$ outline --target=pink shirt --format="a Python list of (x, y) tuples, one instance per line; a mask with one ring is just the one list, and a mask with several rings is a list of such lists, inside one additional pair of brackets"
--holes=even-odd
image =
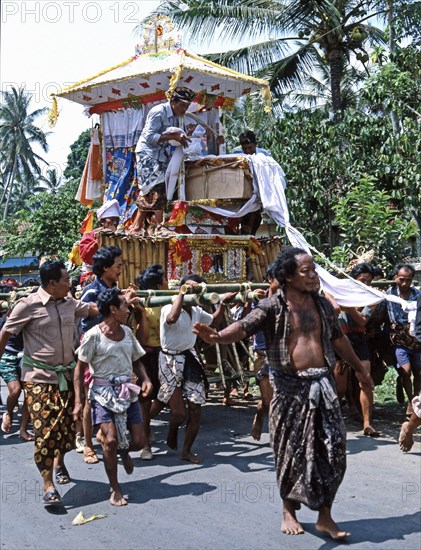
[[(18, 302), (12, 311), (4, 326), (5, 330), (15, 335), (22, 332), (24, 343), (24, 354), (34, 360), (43, 362), (51, 366), (70, 364), (74, 360), (73, 335), (75, 317), (84, 317), (88, 316), (90, 304), (74, 299), (70, 294), (64, 299), (56, 300), (41, 287), (36, 292)], [(22, 380), (28, 382), (58, 384), (56, 372), (43, 369), (22, 367)]]

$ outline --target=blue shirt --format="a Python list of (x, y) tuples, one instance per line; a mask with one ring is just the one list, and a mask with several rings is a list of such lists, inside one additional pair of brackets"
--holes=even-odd
[[(99, 294), (110, 287), (101, 279), (97, 277), (93, 282), (86, 286), (84, 290), (80, 299), (82, 302), (89, 303), (97, 303)], [(103, 317), (102, 315), (99, 315), (95, 317), (89, 317), (82, 319), (81, 326), (82, 334), (85, 334), (89, 329), (98, 324), (102, 321)], [(112, 286), (116, 286), (115, 284)]]
[(146, 122), (136, 147), (136, 155), (147, 156), (159, 161), (168, 163), (171, 155), (171, 147), (168, 142), (158, 143), (161, 136), (168, 127), (179, 127), (179, 117), (173, 113), (169, 100), (168, 102), (157, 105), (150, 110), (147, 116)]
[[(402, 308), (400, 304), (388, 301), (387, 302), (387, 309), (389, 316), (390, 322), (396, 324), (400, 325), (404, 325), (409, 323), (408, 319), (408, 315)], [(412, 287), (407, 302), (416, 301), (420, 293), (415, 287)], [(387, 290), (386, 294), (391, 294), (399, 297), (399, 293), (396, 283)]]

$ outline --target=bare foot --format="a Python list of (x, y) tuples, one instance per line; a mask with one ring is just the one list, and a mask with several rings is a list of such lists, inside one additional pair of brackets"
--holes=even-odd
[(120, 489), (115, 489), (117, 490), (111, 490), (110, 495), (110, 499), (109, 501), (111, 505), (116, 506), (124, 506), (128, 505), (128, 502), (124, 497)]
[(19, 433), (19, 436), (21, 440), (28, 441), (34, 441), (35, 437), (34, 435), (29, 432), (25, 430), (21, 430)]
[(133, 461), (129, 453), (127, 452), (123, 452), (125, 453), (121, 453), (121, 457), (123, 465), (124, 468), (127, 474), (130, 475), (132, 474), (134, 470), (134, 466)]
[(203, 460), (200, 456), (189, 452), (185, 452), (187, 453), (183, 453), (180, 457), (180, 460), (184, 460), (189, 461), (194, 464), (200, 464)]
[(376, 430), (370, 425), (366, 426), (364, 428), (363, 434), (366, 436), (374, 437), (378, 437), (380, 436), (380, 432)]
[(402, 425), (401, 430), (399, 436), (399, 444), (401, 451), (405, 452), (409, 452), (414, 444), (413, 435), (413, 434), (409, 432), (408, 428), (409, 424), (408, 422), (404, 422)]
[[(341, 531), (339, 527), (333, 520), (330, 516), (330, 514), (320, 514), (318, 520), (316, 524), (316, 530), (323, 534), (327, 534), (334, 540), (344, 540), (352, 534), (349, 532)], [(321, 515), (325, 517), (320, 518)]]
[(178, 446), (178, 428), (174, 429), (170, 429), (168, 433), (167, 440), (167, 446), (174, 450), (177, 450)]
[(223, 404), (227, 406), (233, 406), (234, 404), (233, 400), (229, 397), (224, 397), (223, 400)]
[(256, 414), (254, 418), (252, 428), (251, 435), (256, 441), (260, 441), (262, 431), (263, 419)]
[(295, 511), (286, 510), (284, 505), (283, 518), (281, 526), (281, 531), (286, 534), (291, 535), (295, 535), (304, 534), (304, 530), (302, 526), (298, 521), (295, 514)]
[(1, 429), (4, 433), (10, 433), (12, 426), (12, 418), (9, 412), (5, 411), (3, 414), (2, 418)]

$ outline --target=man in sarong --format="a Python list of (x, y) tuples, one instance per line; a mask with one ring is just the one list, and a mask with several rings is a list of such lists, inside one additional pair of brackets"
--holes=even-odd
[(177, 449), (178, 441), (178, 431), (186, 416), (186, 408), (183, 400), (186, 399), (188, 414), (184, 442), (180, 459), (199, 464), (203, 459), (190, 451), (199, 431), (201, 419), (201, 407), (206, 401), (206, 387), (207, 381), (198, 356), (194, 348), (196, 341), (196, 336), (192, 334), (193, 324), (199, 321), (205, 325), (216, 325), (222, 320), (224, 312), (223, 308), (232, 297), (234, 293), (227, 293), (222, 299), (216, 311), (212, 314), (206, 312), (199, 306), (183, 306), (184, 284), (196, 287), (205, 280), (197, 275), (192, 275), (182, 279), (180, 290), (173, 303), (162, 307), (160, 321), (160, 332), (161, 350), (159, 356), (159, 379), (161, 384), (158, 395), (158, 400), (168, 405), (171, 410), (167, 443), (170, 448)]
[[(143, 366), (138, 360), (146, 353), (136, 339), (131, 329), (125, 325), (129, 315), (129, 305), (121, 290), (115, 287), (104, 290), (99, 296), (97, 302), (103, 320), (92, 328), (85, 334), (78, 352), (78, 361), (75, 373), (75, 406), (73, 412), (74, 420), (81, 418), (83, 409), (82, 402), (84, 373), (88, 365), (93, 376), (89, 389), (89, 399), (92, 417), (92, 424), (100, 428), (100, 442), (103, 448), (104, 465), (110, 484), (110, 503), (115, 506), (124, 506), (128, 504), (119, 485), (117, 474), (117, 454), (120, 454), (125, 470), (130, 475), (133, 471), (133, 463), (129, 454), (129, 450), (139, 450), (146, 445), (146, 437), (138, 397), (141, 391), (144, 398), (152, 392), (152, 385)], [(134, 372), (139, 380), (140, 387), (133, 382)], [(131, 439), (126, 438), (127, 428), (130, 432)]]
[(244, 318), (219, 332), (199, 323), (195, 324), (195, 332), (208, 343), (229, 344), (263, 329), (268, 360), (271, 370), (271, 381), (274, 391), (270, 412), (270, 437), (275, 459), (276, 474), (283, 504), (282, 532), (289, 534), (300, 534), (304, 531), (296, 516), (296, 510), (303, 504), (319, 512), (316, 529), (334, 539), (344, 539), (350, 534), (340, 530), (332, 518), (330, 510), (346, 469), (346, 433), (340, 410), (340, 405), (334, 388), (333, 371), (335, 364), (334, 350), (354, 369), (361, 387), (373, 387), (371, 377), (364, 369), (339, 325), (336, 315), (328, 300), (314, 292), (319, 282), (312, 257), (300, 248), (285, 248), (276, 260), (274, 273), (281, 286), (277, 293), (263, 300)]
[[(139, 191), (139, 196), (136, 202), (138, 209), (130, 232), (142, 234), (144, 230), (143, 225), (148, 215), (154, 213), (157, 226), (155, 232), (157, 234), (162, 233), (163, 214), (167, 201), (165, 179), (165, 173), (169, 164), (172, 154), (170, 142), (177, 142), (184, 147), (190, 142), (185, 132), (179, 130), (180, 122), (180, 117), (183, 117), (196, 94), (187, 87), (178, 87), (173, 91), (169, 101), (155, 106), (149, 111), (143, 130), (136, 147), (137, 172)], [(166, 131), (170, 128), (177, 128), (173, 131)]]
[(34, 460), (43, 479), (44, 489), (43, 503), (47, 505), (56, 505), (61, 503), (60, 495), (55, 488), (53, 476), (55, 470), (55, 481), (60, 484), (70, 483), (70, 477), (64, 463), (64, 454), (74, 448), (75, 432), (72, 416), (74, 394), (71, 379), (71, 372), (75, 367), (73, 348), (73, 334), (75, 317), (84, 317), (99, 314), (96, 304), (83, 303), (75, 299), (69, 294), (70, 286), (69, 276), (63, 262), (56, 260), (43, 262), (40, 268), (41, 285), (37, 292), (19, 301), (13, 309), (0, 334), (0, 356), (2, 355), (9, 338), (22, 332), (24, 344), (24, 353), (22, 365), (22, 379), (27, 402), (34, 428), (35, 440)]
[[(82, 302), (97, 303), (99, 295), (108, 288), (115, 287), (121, 274), (123, 262), (121, 248), (114, 246), (103, 246), (92, 256), (92, 271), (96, 278), (88, 285), (84, 289), (80, 298)], [(84, 402), (83, 426), (84, 444), (83, 454), (85, 463), (90, 464), (97, 464), (99, 460), (94, 450), (92, 438), (93, 432), (89, 400), (87, 399), (89, 384), (92, 378), (88, 367), (85, 371), (84, 384), (85, 384)], [(81, 325), (81, 333), (83, 335), (94, 326), (102, 321), (102, 315), (94, 318), (83, 319)], [(78, 433), (76, 441), (82, 436)]]

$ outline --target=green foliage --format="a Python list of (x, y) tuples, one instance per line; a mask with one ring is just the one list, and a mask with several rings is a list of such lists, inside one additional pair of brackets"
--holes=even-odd
[(332, 207), (335, 214), (335, 221), (338, 226), (342, 243), (340, 247), (335, 247), (332, 253), (332, 260), (345, 267), (350, 260), (370, 250), (374, 250), (374, 260), (387, 269), (395, 263), (397, 257), (410, 253), (411, 249), (407, 242), (418, 234), (412, 221), (407, 221), (401, 217), (391, 201), (391, 196), (384, 191), (377, 189), (375, 178), (367, 176), (361, 179), (357, 186), (338, 199), (338, 203)]
[(41, 173), (40, 164), (46, 162), (32, 150), (35, 143), (44, 151), (48, 150), (46, 135), (34, 122), (46, 112), (46, 108), (36, 110), (30, 113), (31, 94), (27, 93), (24, 88), (17, 89), (13, 86), (10, 91), (2, 92), (2, 102), (0, 106), (0, 138), (1, 184), (2, 190), (0, 202), (3, 209), (3, 219), (7, 218), (8, 214), (18, 206), (15, 197), (16, 193), (23, 192), (30, 193)]
[[(187, 0), (183, 3), (167, 0), (162, 2), (153, 14), (169, 15), (178, 27), (189, 33), (192, 39), (202, 44), (211, 40), (215, 43), (239, 45), (238, 49), (207, 55), (211, 60), (244, 73), (251, 74), (267, 79), (274, 94), (280, 99), (291, 90), (307, 90), (309, 81), (313, 86), (315, 73), (322, 73), (328, 88), (328, 97), (319, 96), (319, 102), (330, 102), (334, 113), (340, 113), (344, 107), (344, 78), (347, 67), (353, 67), (355, 76), (356, 70), (350, 62), (358, 55), (362, 66), (367, 64), (369, 57), (366, 50), (376, 43), (384, 43), (384, 32), (368, 23), (381, 13), (385, 13), (385, 8), (379, 7), (378, 2), (357, 2), (353, 0), (325, 0), (318, 2), (311, 0), (290, 0), (286, 2), (276, 2), (269, 0), (217, 0), (210, 2), (199, 0)], [(143, 32), (143, 21), (136, 30)]]
[(27, 253), (50, 256), (55, 254), (66, 262), (69, 253), (75, 241), (80, 239), (79, 229), (87, 211), (85, 206), (83, 206), (74, 199), (83, 171), (90, 143), (90, 132), (86, 129), (71, 147), (71, 152), (68, 156), (65, 174), (68, 180), (63, 186), (57, 179), (55, 173), (50, 173), (50, 192), (42, 192), (24, 200), (23, 208), (7, 219), (1, 228), (2, 232), (8, 234), (7, 243), (3, 246), (4, 256), (21, 256)]
[(71, 151), (67, 159), (67, 165), (64, 171), (64, 176), (67, 181), (76, 180), (80, 180), (83, 172), (90, 145), (90, 130), (88, 129), (80, 134), (78, 138), (70, 147)]
[(86, 214), (86, 208), (74, 200), (77, 189), (77, 183), (73, 182), (61, 187), (56, 193), (52, 194), (46, 192), (37, 194), (27, 201), (25, 210), (20, 210), (13, 219), (9, 219), (5, 227), (9, 234), (7, 241), (3, 248), (6, 256), (20, 256), (28, 253), (51, 256), (55, 255), (67, 262), (69, 252), (75, 240), (80, 238), (79, 229), (82, 221)]

